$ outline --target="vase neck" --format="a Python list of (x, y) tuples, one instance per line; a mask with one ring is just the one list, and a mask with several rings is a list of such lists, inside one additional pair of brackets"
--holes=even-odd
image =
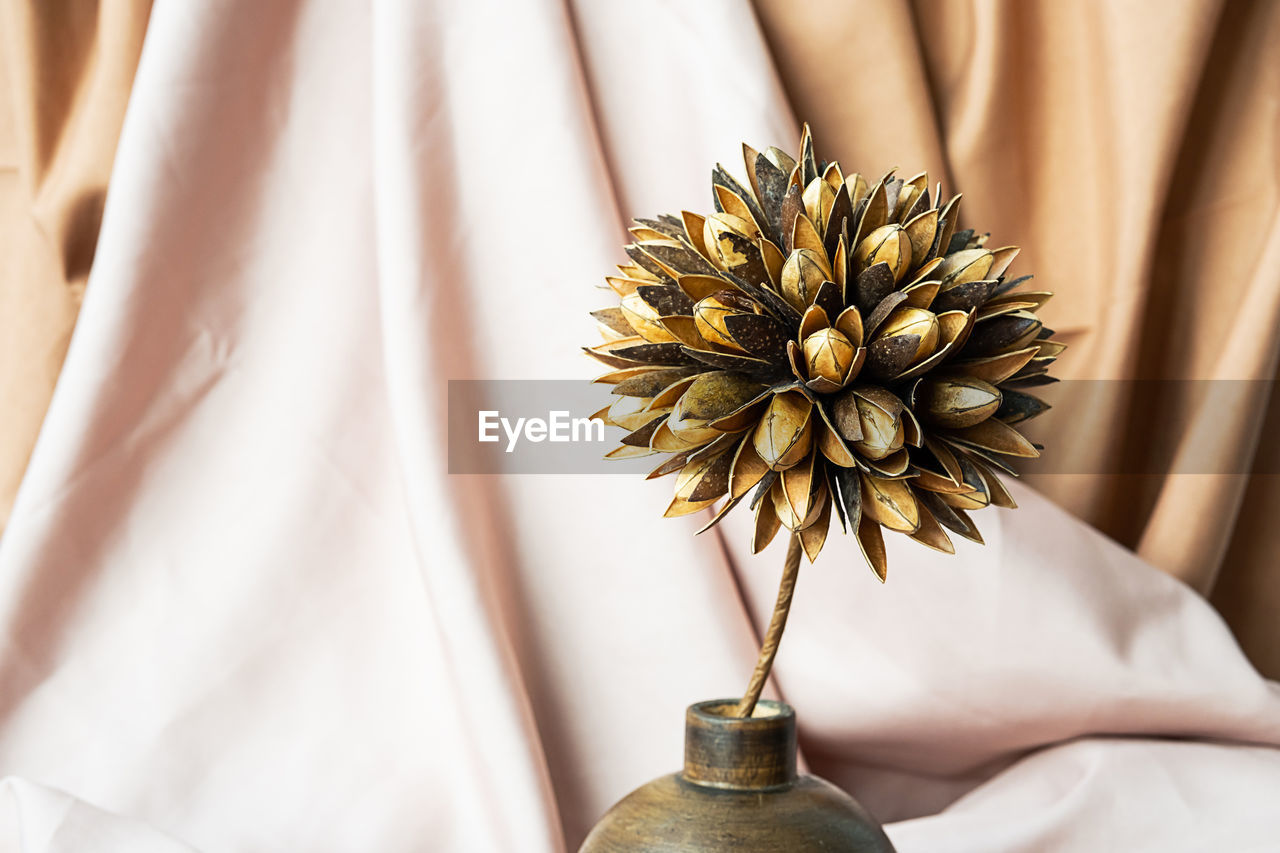
[(712, 787), (743, 790), (761, 790), (789, 784), (796, 779), (796, 731), (794, 710), (786, 704), (769, 700), (761, 700), (750, 718), (731, 717), (737, 700), (714, 700), (690, 705), (686, 713), (685, 754), (683, 777), (688, 782)]

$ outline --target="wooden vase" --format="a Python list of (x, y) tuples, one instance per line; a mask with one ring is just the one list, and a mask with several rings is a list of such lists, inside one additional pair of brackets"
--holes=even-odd
[(684, 770), (655, 780), (633, 791), (611, 808), (589, 834), (578, 853), (717, 853), (723, 851), (858, 853), (892, 853), (894, 848), (878, 823), (848, 795), (830, 783), (811, 775), (797, 775), (795, 710), (783, 703), (761, 700), (750, 718), (732, 717), (737, 700), (714, 700), (689, 706), (686, 713)]

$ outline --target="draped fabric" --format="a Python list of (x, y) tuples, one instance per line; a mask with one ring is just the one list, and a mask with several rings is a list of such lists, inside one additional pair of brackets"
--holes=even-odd
[[(0, 548), (0, 841), (16, 851), (321, 850), (572, 851), (607, 807), (633, 786), (678, 767), (683, 706), (741, 690), (774, 594), (783, 546), (750, 556), (745, 515), (700, 538), (695, 520), (661, 520), (671, 484), (592, 476), (465, 476), (448, 474), (447, 379), (585, 378), (596, 282), (619, 259), (627, 216), (707, 206), (707, 164), (734, 160), (740, 140), (794, 146), (798, 128), (763, 32), (746, 2), (557, 5), (377, 0), (364, 9), (336, 2), (222, 0), (158, 4), (152, 12), (111, 179), (96, 255), (74, 337)], [(804, 566), (771, 690), (797, 707), (805, 765), (848, 789), (882, 819), (900, 851), (1263, 850), (1280, 836), (1280, 687), (1258, 676), (1205, 598), (1026, 487), (1014, 486), (1020, 510), (983, 510), (984, 548), (964, 542), (950, 558), (893, 537), (888, 584), (877, 583), (848, 537), (833, 537), (817, 566)], [(930, 130), (929, 111), (905, 112), (899, 166), (926, 165), (973, 197), (972, 219), (1018, 238), (997, 205), (1013, 188), (958, 169), (953, 139)], [(850, 32), (871, 53), (858, 91), (889, 100), (894, 87), (932, 86), (929, 70), (879, 73), (911, 48), (910, 27)], [(832, 133), (821, 144), (848, 162), (876, 157)], [(1057, 244), (1024, 261), (1062, 292), (1052, 272)], [(1082, 352), (1095, 334), (1063, 314)], [(949, 24), (957, 41), (993, 34)], [(967, 126), (977, 170), (978, 119)], [(1064, 298), (1084, 312), (1095, 292)]]
[(1019, 265), (1056, 296), (1043, 315), (1070, 345), (1054, 372), (1066, 378), (1099, 380), (1063, 390), (1054, 415), (1037, 423), (1037, 437), (1052, 449), (1052, 472), (1027, 478), (1045, 495), (1215, 600), (1260, 669), (1280, 676), (1280, 628), (1273, 616), (1280, 594), (1280, 539), (1269, 522), (1280, 505), (1272, 388), (1280, 345), (1280, 4), (1266, 0), (1187, 0), (1137, 3), (903, 0), (851, 3), (818, 0), (798, 7), (783, 0), (757, 0), (758, 11), (793, 107), (829, 149), (868, 172), (926, 167), (964, 195), (963, 214), (970, 226), (990, 231), (995, 245), (1021, 244)]
[(39, 3), (5, 0), (0, 5), (0, 258), (0, 406), (0, 532), (4, 527), (59, 372), (93, 256), (109, 173), (148, 17), (150, 0), (51, 0)]

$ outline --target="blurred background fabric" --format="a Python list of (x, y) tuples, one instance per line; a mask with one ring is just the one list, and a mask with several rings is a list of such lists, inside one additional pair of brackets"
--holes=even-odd
[[(749, 556), (743, 518), (696, 539), (693, 522), (658, 518), (670, 483), (583, 477), (448, 476), (446, 379), (586, 377), (596, 285), (621, 256), (627, 218), (708, 206), (708, 166), (718, 158), (736, 172), (738, 143), (796, 145), (800, 118), (813, 124), (820, 154), (865, 173), (924, 170), (965, 195), (964, 221), (1024, 249), (1015, 266), (1058, 294), (1043, 314), (1070, 344), (1059, 371), (1076, 379), (1270, 379), (1275, 375), (1280, 293), (1277, 205), (1280, 4), (980, 2), (645, 3), (271, 2), (25, 4), (4, 2), (6, 192), (3, 354), (5, 504), (27, 466), (0, 547), (0, 835), (22, 852), (93, 849), (558, 851), (573, 849), (608, 805), (631, 788), (678, 765), (683, 705), (741, 690), (775, 591), (781, 549)], [(1261, 849), (1279, 836), (1280, 688), (1257, 673), (1280, 674), (1274, 476), (1088, 473), (1089, 459), (1147, 453), (1147, 437), (1174, 422), (1176, 446), (1272, 470), (1276, 400), (1257, 398), (1224, 413), (1188, 390), (1155, 415), (1139, 402), (1058, 399), (1040, 438), (1085, 474), (1038, 474), (1014, 490), (1022, 509), (983, 511), (984, 548), (962, 544), (952, 559), (892, 541), (890, 582), (880, 587), (843, 536), (802, 577), (771, 690), (798, 707), (803, 760), (874, 809), (901, 850)]]
[(34, 3), (23, 0), (0, 1), (0, 203), (0, 381), (0, 528), (2, 532), (56, 382), (94, 254), (108, 180), (151, 5), (150, 0), (56, 0)]
[[(1280, 598), (1280, 534), (1267, 521), (1280, 512), (1280, 447), (1268, 439), (1280, 430), (1280, 402), (1270, 393), (1280, 342), (1280, 62), (1280, 7), (1269, 0), (1185, 0), (1169, 3), (948, 2), (937, 0), (855, 2), (756, 0), (756, 11), (793, 114), (809, 122), (828, 151), (865, 172), (921, 167), (966, 196), (965, 217), (989, 230), (995, 242), (1022, 245), (1022, 265), (1057, 294), (1047, 316), (1072, 347), (1058, 370), (1065, 379), (1162, 380), (1158, 406), (1120, 385), (1109, 395), (1088, 384), (1054, 399), (1069, 414), (1037, 423), (1037, 438), (1052, 447), (1056, 470), (1081, 473), (1028, 474), (1027, 480), (1060, 505), (1211, 598), (1257, 666), (1272, 677), (1280, 675), (1280, 624), (1271, 617)], [(2, 285), (0, 387), (7, 415), (0, 433), (0, 524), (6, 519), (58, 373), (93, 252), (112, 156), (147, 19), (150, 0), (5, 2), (3, 117), (5, 271)], [(1202, 383), (1167, 380), (1262, 380), (1229, 392), (1234, 413), (1225, 418)], [(1110, 474), (1108, 464), (1123, 456), (1150, 473)], [(1179, 451), (1215, 473), (1179, 470)], [(1173, 449), (1148, 460), (1157, 431)]]

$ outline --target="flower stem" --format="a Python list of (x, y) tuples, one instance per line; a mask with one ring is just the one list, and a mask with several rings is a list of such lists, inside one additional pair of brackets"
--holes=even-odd
[(770, 672), (787, 621), (801, 560), (801, 541), (798, 534), (793, 534), (790, 540), (775, 607), (760, 649), (758, 660), (745, 694), (734, 710), (734, 717), (751, 717)]

